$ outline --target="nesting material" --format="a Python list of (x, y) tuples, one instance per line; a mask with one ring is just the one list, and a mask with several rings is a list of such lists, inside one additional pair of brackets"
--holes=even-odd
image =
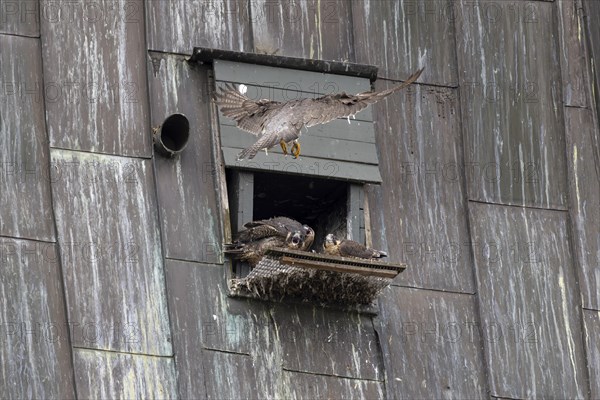
[(382, 290), (401, 272), (405, 269), (404, 265), (332, 256), (327, 255), (280, 249), (273, 249), (268, 251), (246, 278), (230, 280), (230, 290), (232, 295), (250, 297), (274, 301), (290, 300), (315, 303), (347, 306), (371, 304)]

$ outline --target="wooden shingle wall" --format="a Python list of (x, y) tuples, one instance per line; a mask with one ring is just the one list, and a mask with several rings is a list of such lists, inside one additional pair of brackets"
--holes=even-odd
[[(0, 345), (0, 398), (335, 398), (598, 398), (600, 394), (600, 233), (600, 158), (598, 118), (600, 39), (600, 7), (595, 0), (528, 1), (456, 0), (407, 1), (345, 0), (298, 1), (122, 0), (105, 1), (0, 1)], [(214, 128), (209, 99), (212, 66), (186, 62), (194, 46), (378, 65), (380, 74), (373, 87), (380, 89), (396, 84), (422, 64), (427, 68), (417, 84), (358, 115), (374, 121), (375, 148), (382, 183), (365, 188), (366, 237), (409, 268), (380, 296), (378, 315), (350, 313), (308, 305), (275, 304), (228, 297), (221, 244), (229, 238), (228, 213), (210, 131)], [(189, 147), (176, 159), (154, 158), (150, 130), (176, 111), (187, 115), (191, 127)], [(331, 124), (333, 134), (360, 134), (356, 127), (342, 120)], [(315, 138), (327, 138), (325, 127), (315, 127)], [(225, 80), (244, 82), (245, 76)]]

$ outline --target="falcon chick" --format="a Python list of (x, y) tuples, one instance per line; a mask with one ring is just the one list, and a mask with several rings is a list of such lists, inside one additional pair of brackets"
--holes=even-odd
[(255, 221), (249, 222), (244, 225), (245, 229), (239, 232), (234, 243), (229, 244), (225, 244), (224, 252), (231, 255), (235, 258), (249, 263), (253, 267), (261, 260), (267, 250), (277, 247), (306, 251), (312, 244), (314, 240), (314, 230), (307, 225), (303, 225), (297, 221), (286, 217), (276, 217), (266, 220)]
[(302, 240), (302, 246), (298, 250), (307, 250), (313, 243), (315, 234), (313, 229), (309, 225), (304, 225), (297, 221), (287, 217), (275, 217), (270, 219), (254, 221), (244, 224), (244, 229), (237, 234), (236, 241), (241, 242), (249, 242), (258, 240), (269, 237), (276, 236), (283, 238), (288, 238), (289, 234), (299, 232)]
[(386, 252), (369, 248), (355, 241), (344, 239), (338, 239), (334, 234), (327, 234), (323, 247), (326, 254), (337, 256), (370, 259), (388, 257)]
[(403, 83), (395, 87), (380, 91), (369, 91), (350, 96), (344, 92), (336, 94), (331, 94), (312, 99), (309, 98), (280, 102), (263, 99), (256, 101), (252, 100), (241, 93), (232, 85), (226, 85), (225, 89), (221, 88), (215, 92), (215, 101), (223, 115), (236, 121), (237, 127), (255, 135), (259, 138), (253, 145), (241, 151), (238, 155), (238, 161), (245, 158), (252, 159), (262, 149), (268, 149), (279, 143), (285, 155), (288, 155), (287, 148), (293, 142), (291, 151), (296, 159), (300, 154), (300, 145), (298, 140), (303, 127), (310, 127), (320, 124), (325, 124), (335, 119), (353, 116), (368, 106), (406, 87), (418, 79), (424, 68), (414, 73)]
[(278, 247), (291, 249), (294, 250), (301, 250), (303, 246), (303, 235), (299, 232), (294, 233), (290, 233), (288, 237), (272, 236), (246, 243), (238, 242), (230, 244), (226, 244), (224, 252), (231, 255), (235, 258), (249, 263), (254, 268), (262, 258), (267, 250)]

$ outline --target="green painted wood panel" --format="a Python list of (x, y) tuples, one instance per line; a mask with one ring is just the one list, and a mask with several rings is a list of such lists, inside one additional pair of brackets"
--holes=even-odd
[(600, 164), (596, 146), (598, 134), (598, 128), (595, 124), (593, 110), (567, 107), (565, 113), (569, 178), (570, 207), (573, 247), (578, 262), (579, 283), (581, 290), (583, 307), (600, 310)]
[(390, 399), (436, 398), (441, 399), (466, 399), (485, 398), (487, 391), (482, 350), (483, 339), (481, 335), (474, 296), (470, 295), (399, 287), (388, 287), (379, 298), (380, 313), (375, 322), (383, 351), (386, 374), (386, 389)]
[(473, 240), (472, 245), (476, 267), (477, 287), (481, 324), (483, 328), (485, 357), (491, 394), (511, 398), (584, 398), (588, 384), (585, 372), (585, 359), (581, 331), (581, 304), (576, 282), (573, 257), (569, 246), (567, 212), (505, 206), (469, 203), (470, 221)]
[(158, 357), (75, 348), (74, 352), (75, 374), (77, 385), (77, 396), (82, 399), (101, 398), (124, 399), (147, 398), (155, 398), (172, 399), (177, 398), (175, 364), (173, 358), (167, 357)]
[[(466, 196), (463, 177), (463, 148), (459, 115), (458, 92), (454, 89), (415, 85), (402, 96), (392, 97), (374, 107), (377, 122), (376, 129), (382, 184), (367, 188), (369, 203), (373, 246), (388, 252), (390, 261), (404, 263), (410, 266), (394, 282), (400, 285), (445, 290), (468, 293), (474, 293), (474, 287), (466, 212)], [(378, 89), (383, 89), (392, 83), (380, 80), (377, 84)]]
[(163, 52), (185, 54), (191, 55), (195, 46), (241, 51), (250, 51), (252, 42), (248, 1), (244, 0), (221, 0), (217, 1), (207, 0), (149, 0), (145, 2), (148, 49)]
[[(377, 166), (378, 161), (375, 143), (370, 143), (339, 139), (330, 138), (313, 135), (309, 132), (304, 132), (299, 139), (301, 146), (300, 162), (304, 155), (313, 158), (317, 158), (327, 161), (344, 161), (353, 162), (357, 164), (369, 164)], [(221, 144), (223, 148), (231, 148), (240, 150), (250, 146), (257, 141), (257, 137), (250, 133), (239, 130), (238, 128), (226, 125), (221, 125)], [(269, 154), (279, 154), (278, 158), (283, 158), (281, 146), (277, 145), (269, 150)], [(373, 133), (373, 125), (369, 123), (363, 123), (359, 125), (366, 131)], [(289, 155), (288, 158), (293, 161), (293, 156)], [(288, 154), (292, 150), (288, 147)], [(352, 122), (358, 126), (358, 122)]]
[(499, 2), (483, 0), (474, 3), (466, 0), (457, 3), (457, 44), (462, 118), (465, 140), (465, 161), (469, 199), (479, 201), (560, 209), (566, 209), (566, 166), (564, 129), (562, 111), (560, 53), (554, 23), (556, 16), (555, 4), (550, 2)]
[[(45, 122), (41, 51), (39, 39), (0, 35), (0, 85), (2, 89), (0, 100), (0, 235), (46, 241), (55, 241), (52, 210), (49, 169), (50, 165)], [(0, 9), (9, 5), (0, 3)], [(25, 7), (25, 3), (18, 5), (14, 7)]]
[(171, 338), (167, 308), (156, 196), (151, 161), (139, 159), (51, 149), (51, 158), (53, 165), (52, 187), (54, 208), (63, 269), (69, 318), (74, 330), (73, 345), (88, 348), (167, 356), (172, 355)]
[(455, 26), (455, 2), (451, 0), (406, 1), (396, 0), (361, 0), (352, 2), (352, 24), (357, 63), (376, 64), (380, 69), (378, 75), (382, 78), (397, 80), (404, 80), (419, 68), (424, 66), (425, 70), (420, 78), (421, 82), (445, 86), (457, 86), (458, 82), (456, 61)]
[(253, 170), (279, 172), (304, 175), (314, 175), (327, 178), (360, 182), (368, 182), (377, 183), (381, 182), (381, 177), (378, 166), (367, 164), (359, 164), (345, 161), (321, 159), (301, 155), (299, 159), (294, 160), (292, 156), (285, 157), (270, 151), (267, 157), (264, 152), (259, 152), (253, 160), (247, 160), (237, 161), (237, 155), (240, 149), (226, 148), (222, 148), (223, 154), (226, 165), (233, 168), (241, 168), (249, 170)]
[(249, 84), (257, 86), (280, 88), (310, 93), (318, 93), (323, 94), (343, 92), (352, 94), (372, 90), (369, 79), (315, 72), (251, 64), (239, 63), (223, 60), (214, 60), (215, 77), (216, 81), (222, 81)]
[(208, 68), (192, 65), (185, 61), (185, 57), (151, 52), (151, 58), (148, 60), (151, 119), (153, 127), (159, 126), (167, 116), (176, 113), (182, 113), (187, 116), (190, 124), (190, 135), (188, 145), (178, 157), (168, 158), (155, 154), (154, 161), (165, 257), (187, 260), (214, 263), (222, 263), (221, 246), (222, 242), (221, 221), (223, 217), (219, 211), (215, 165), (212, 157), (209, 113), (210, 102), (206, 90), (208, 83)]
[(252, 27), (254, 51), (260, 53), (316, 59), (354, 61), (354, 50), (352, 32), (352, 26), (349, 22), (352, 18), (351, 2), (343, 0), (284, 0), (275, 2), (271, 0), (258, 0), (250, 2), (252, 19)]
[(58, 2), (51, 0), (41, 0), (41, 7), (45, 9), (60, 8), (60, 14), (55, 18), (41, 18), (41, 32), (45, 102), (49, 137), (51, 147), (128, 156), (149, 157), (151, 153), (151, 138), (148, 114), (148, 98), (147, 87), (144, 15), (144, 2), (140, 0), (123, 0), (95, 3), (84, 0), (69, 2)]
[(0, 237), (0, 263), (2, 280), (0, 278), (0, 364), (2, 368), (0, 375), (0, 397), (7, 399), (36, 398), (74, 398), (73, 367), (71, 359), (71, 344), (69, 340), (69, 326), (65, 312), (64, 299), (60, 280), (61, 272), (57, 244), (25, 240), (18, 240)]

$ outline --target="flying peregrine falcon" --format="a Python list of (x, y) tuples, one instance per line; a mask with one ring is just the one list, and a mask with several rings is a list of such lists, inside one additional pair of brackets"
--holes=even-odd
[(307, 225), (303, 225), (297, 221), (286, 217), (276, 217), (266, 220), (255, 221), (249, 222), (244, 225), (245, 229), (239, 232), (234, 243), (229, 244), (225, 244), (225, 253), (233, 255), (236, 258), (248, 262), (253, 266), (257, 264), (267, 250), (276, 247), (289, 248), (287, 249), (307, 251), (313, 243), (315, 234), (313, 229)]
[(252, 100), (241, 93), (232, 84), (215, 92), (215, 101), (224, 115), (236, 121), (237, 127), (255, 135), (259, 138), (253, 145), (241, 151), (238, 155), (238, 161), (246, 158), (251, 159), (262, 149), (268, 149), (279, 143), (283, 151), (287, 155), (287, 146), (293, 142), (291, 151), (296, 159), (300, 154), (300, 145), (298, 141), (302, 128), (327, 123), (335, 119), (353, 116), (368, 106), (406, 87), (418, 79), (422, 72), (422, 68), (409, 77), (406, 81), (395, 87), (380, 91), (372, 91), (351, 95), (345, 93), (331, 94), (313, 99), (309, 98), (280, 102), (263, 99), (256, 101)]
[(371, 259), (387, 257), (387, 253), (382, 251), (369, 248), (355, 241), (344, 239), (339, 239), (332, 234), (327, 234), (324, 245), (324, 250), (326, 254), (345, 257), (351, 257), (367, 259)]

